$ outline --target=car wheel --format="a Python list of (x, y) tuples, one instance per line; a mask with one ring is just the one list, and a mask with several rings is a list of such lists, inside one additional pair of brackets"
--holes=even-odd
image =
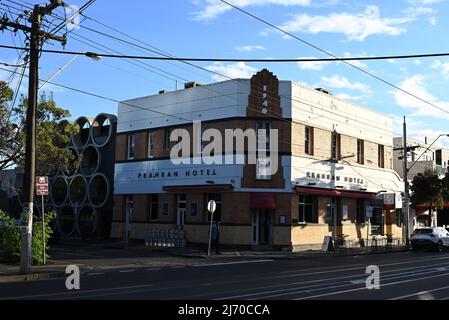
[(436, 248), (437, 252), (442, 252), (443, 250), (443, 245), (442, 241), (438, 241), (437, 246), (436, 244)]

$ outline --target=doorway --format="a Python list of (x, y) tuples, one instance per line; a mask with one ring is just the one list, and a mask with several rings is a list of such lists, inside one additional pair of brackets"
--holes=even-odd
[(272, 245), (273, 223), (273, 218), (274, 214), (272, 209), (253, 209), (252, 219), (253, 241), (253, 245)]
[(186, 200), (186, 195), (184, 194), (180, 194), (178, 195), (177, 208), (177, 226), (182, 229), (183, 228), (185, 224), (186, 208), (187, 201)]

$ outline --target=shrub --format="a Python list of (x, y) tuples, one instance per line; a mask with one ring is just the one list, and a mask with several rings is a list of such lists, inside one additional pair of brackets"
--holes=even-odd
[[(0, 240), (3, 244), (3, 259), (8, 262), (19, 262), (21, 254), (21, 233), (20, 226), (15, 224), (15, 221), (9, 216), (1, 211), (0, 212)], [(38, 264), (42, 263), (43, 254), (42, 251), (42, 222), (41, 218), (35, 218), (33, 221), (32, 248), (32, 259), (33, 263)], [(50, 257), (47, 253), (49, 247), (48, 245), (48, 241), (52, 235), (53, 231), (51, 227), (51, 221), (56, 218), (56, 213), (54, 211), (45, 214), (44, 231), (46, 251), (46, 258)]]

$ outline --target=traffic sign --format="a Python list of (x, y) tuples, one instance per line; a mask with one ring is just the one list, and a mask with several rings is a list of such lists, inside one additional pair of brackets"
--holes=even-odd
[(36, 194), (39, 196), (46, 196), (49, 194), (48, 181), (48, 177), (46, 176), (39, 176), (37, 177), (36, 178)]
[(210, 200), (207, 206), (207, 208), (210, 213), (214, 213), (216, 209), (216, 202), (214, 200)]

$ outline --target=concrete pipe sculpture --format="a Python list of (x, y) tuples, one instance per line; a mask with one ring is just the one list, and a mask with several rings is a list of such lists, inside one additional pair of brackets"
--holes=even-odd
[(77, 223), (77, 227), (78, 231), (81, 236), (87, 236), (94, 235), (97, 229), (98, 223), (98, 214), (96, 210), (90, 206), (88, 205), (84, 205), (86, 206), (81, 207), (79, 211), (78, 212)]
[(81, 155), (80, 170), (82, 174), (88, 177), (89, 177), (95, 174), (99, 169), (101, 162), (101, 156), (99, 150), (93, 145), (89, 145), (82, 151)]
[(91, 131), (92, 142), (96, 147), (101, 148), (107, 145), (111, 139), (113, 134), (113, 125), (118, 121), (115, 115), (100, 113), (95, 119), (92, 126)]
[(76, 120), (76, 123), (78, 131), (77, 133), (72, 135), (72, 144), (77, 148), (83, 148), (89, 143), (91, 135), (91, 128), (93, 120), (92, 118), (88, 118), (83, 116)]
[(70, 206), (65, 206), (61, 208), (58, 211), (57, 223), (59, 231), (63, 236), (70, 236), (75, 232), (76, 226), (76, 213), (72, 207)]
[(69, 178), (73, 177), (78, 171), (80, 163), (80, 156), (76, 148), (72, 147), (69, 147), (68, 149), (72, 154), (73, 160), (72, 158), (70, 162), (67, 167), (67, 168), (64, 169), (63, 172), (66, 177)]
[(100, 208), (104, 206), (107, 202), (109, 200), (111, 187), (110, 188), (110, 183), (108, 179), (105, 175), (100, 173), (93, 176), (90, 181), (89, 185), (88, 192), (89, 203), (95, 208)]
[(58, 208), (63, 206), (67, 200), (68, 194), (68, 183), (65, 177), (59, 176), (60, 177), (56, 177), (51, 186), (50, 192), (50, 196), (52, 204), (56, 207)]
[(85, 177), (81, 175), (77, 175), (71, 180), (69, 188), (69, 200), (72, 206), (74, 207), (78, 207), (82, 206), (85, 202), (87, 198), (87, 188), (88, 186), (87, 181)]

